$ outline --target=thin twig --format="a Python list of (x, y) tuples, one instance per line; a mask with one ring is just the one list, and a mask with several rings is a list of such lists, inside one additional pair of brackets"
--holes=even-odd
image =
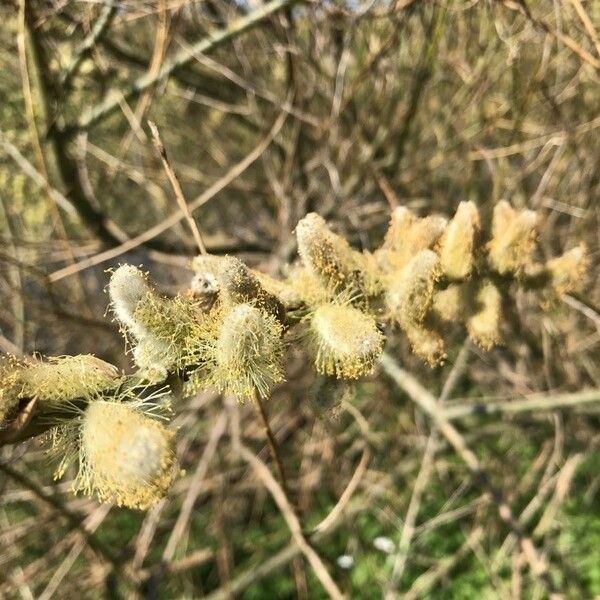
[(277, 482), (266, 465), (247, 448), (242, 445), (240, 449), (242, 458), (249, 463), (255, 473), (263, 483), (273, 498), (286, 522), (295, 542), (311, 566), (315, 574), (328, 594), (330, 598), (337, 600), (343, 600), (344, 596), (332, 578), (322, 560), (303, 534), (301, 524), (283, 489)]
[(161, 159), (162, 163), (175, 194), (180, 209), (183, 213), (193, 235), (196, 243), (201, 254), (205, 255), (208, 254), (200, 231), (193, 217), (186, 201), (180, 184), (169, 162), (166, 150), (162, 141), (156, 124), (149, 120), (147, 122), (152, 134), (155, 147)]

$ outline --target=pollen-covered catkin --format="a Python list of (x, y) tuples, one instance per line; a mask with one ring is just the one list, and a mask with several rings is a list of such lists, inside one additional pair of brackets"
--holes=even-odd
[(465, 317), (466, 311), (469, 304), (469, 293), (471, 286), (465, 283), (454, 283), (449, 285), (446, 289), (435, 291), (433, 299), (432, 310), (436, 317), (443, 321), (454, 322), (461, 322)]
[(250, 304), (259, 308), (274, 316), (282, 324), (285, 319), (285, 308), (276, 296), (267, 292), (261, 285), (259, 280), (251, 270), (239, 259), (232, 257), (225, 257), (221, 263), (218, 275), (223, 302), (233, 304)]
[(262, 397), (267, 397), (273, 386), (283, 380), (282, 360), (283, 356), (282, 326), (274, 316), (260, 308), (247, 304), (240, 304), (230, 308), (226, 307), (212, 317), (213, 323), (212, 330), (207, 329), (199, 343), (199, 351), (205, 361), (205, 367), (197, 376), (205, 376), (205, 384), (236, 396), (241, 400), (253, 397), (255, 390)]
[(443, 217), (436, 215), (419, 218), (409, 209), (405, 207), (397, 207), (392, 213), (389, 227), (382, 247), (374, 253), (375, 258), (381, 269), (385, 272), (397, 271), (406, 265), (409, 260), (419, 251), (433, 248), (445, 231), (447, 220)]
[(318, 306), (310, 318), (310, 323), (315, 354), (315, 364), (318, 372), (342, 379), (355, 379), (371, 372), (383, 349), (385, 338), (379, 330), (373, 317), (351, 306), (331, 303)]
[(500, 329), (502, 313), (502, 296), (496, 285), (489, 280), (483, 280), (480, 284), (473, 301), (473, 312), (469, 317), (466, 324), (470, 339), (485, 350), (489, 350), (494, 346), (499, 344), (501, 340), (501, 334)]
[(10, 355), (5, 357), (0, 357), (0, 429), (2, 429), (3, 425), (12, 418), (19, 404), (19, 393), (22, 387), (19, 383), (19, 374), (22, 367), (22, 362)]
[(78, 491), (97, 496), (100, 500), (132, 508), (147, 509), (165, 495), (174, 477), (175, 454), (174, 449), (174, 434), (156, 420), (146, 415), (140, 410), (120, 402), (97, 401), (89, 404), (82, 418), (79, 450), (80, 468), (75, 487)]
[(586, 276), (590, 265), (590, 261), (585, 244), (582, 243), (560, 256), (552, 259), (547, 262), (546, 269), (550, 276), (550, 280), (553, 290), (558, 296), (570, 293), (580, 292), (585, 284)]
[(474, 267), (476, 243), (480, 227), (479, 213), (474, 203), (470, 201), (460, 203), (453, 218), (449, 223), (441, 240), (439, 251), (441, 269), (445, 276), (453, 280), (463, 280), (470, 276)]
[(387, 291), (386, 298), (387, 306), (391, 317), (397, 321), (404, 328), (415, 323), (421, 322), (431, 307), (435, 284), (440, 274), (439, 259), (437, 254), (430, 250), (423, 250), (418, 253), (398, 272), (392, 275)]
[(490, 266), (496, 271), (503, 275), (511, 274), (519, 276), (531, 265), (535, 248), (537, 229), (537, 215), (534, 211), (528, 210), (515, 211), (507, 201), (500, 201), (494, 208), (492, 224), (492, 238), (488, 245), (488, 254)]
[(307, 270), (332, 297), (344, 291), (348, 292), (350, 295), (364, 293), (364, 277), (361, 267), (360, 253), (352, 249), (346, 240), (332, 232), (322, 218), (315, 213), (310, 213), (298, 222), (296, 230), (298, 245), (298, 252), (304, 266)]
[(444, 342), (439, 332), (426, 324), (418, 323), (412, 323), (407, 325), (405, 330), (413, 352), (430, 366), (433, 367), (443, 364), (446, 357)]

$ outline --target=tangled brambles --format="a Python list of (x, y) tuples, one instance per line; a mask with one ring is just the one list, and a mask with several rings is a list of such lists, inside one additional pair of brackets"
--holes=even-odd
[[(41, 421), (51, 407), (55, 451), (62, 460), (57, 473), (60, 477), (69, 461), (78, 458), (80, 466), (76, 489), (113, 503), (145, 509), (166, 493), (174, 475), (174, 435), (149, 412), (156, 403), (139, 400), (136, 387), (142, 379), (160, 395), (175, 381), (185, 396), (211, 387), (244, 400), (257, 395), (265, 399), (284, 377), (284, 339), (304, 346), (319, 373), (339, 379), (353, 380), (370, 374), (381, 356), (388, 332), (399, 328), (409, 341), (412, 352), (432, 367), (443, 364), (453, 323), (461, 326), (473, 342), (487, 350), (501, 343), (504, 314), (514, 287), (540, 292), (545, 306), (551, 306), (560, 296), (582, 290), (590, 262), (583, 244), (545, 262), (537, 249), (537, 214), (529, 210), (516, 211), (504, 200), (494, 208), (490, 239), (486, 239), (476, 204), (461, 201), (452, 220), (436, 215), (420, 218), (406, 207), (395, 208), (381, 248), (360, 253), (313, 212), (302, 219), (296, 229), (300, 261), (286, 269), (289, 277), (278, 279), (252, 269), (235, 257), (200, 256), (193, 260), (195, 275), (189, 291), (171, 298), (159, 294), (140, 269), (125, 264), (114, 271), (108, 285), (114, 314), (128, 340), (139, 372), (129, 378), (121, 376), (114, 367), (90, 355), (44, 359), (7, 359), (0, 362), (0, 429), (18, 415), (21, 400), (36, 399)], [(307, 335), (293, 335), (294, 325)]]

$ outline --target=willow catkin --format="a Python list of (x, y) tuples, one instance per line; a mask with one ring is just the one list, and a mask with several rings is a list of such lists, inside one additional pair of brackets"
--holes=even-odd
[(153, 293), (153, 289), (149, 286), (147, 275), (136, 267), (129, 265), (122, 265), (113, 272), (110, 279), (108, 288), (113, 310), (118, 321), (130, 331), (137, 338), (141, 337), (147, 332), (142, 324), (137, 321), (134, 316), (135, 311), (139, 303), (148, 295)]
[(364, 277), (361, 267), (360, 253), (352, 249), (346, 240), (332, 232), (322, 218), (314, 213), (310, 213), (298, 222), (296, 229), (299, 256), (305, 268), (332, 297), (343, 292), (351, 294), (365, 294)]
[(260, 308), (247, 304), (241, 304), (222, 308), (211, 316), (211, 327), (206, 329), (198, 341), (198, 353), (203, 358), (204, 366), (198, 373), (195, 383), (200, 383), (204, 377), (203, 384), (208, 387), (213, 386), (222, 391), (236, 396), (241, 400), (252, 398), (256, 390), (262, 397), (267, 397), (275, 384), (283, 380), (283, 370), (282, 365), (283, 355), (282, 326), (274, 316)]
[(403, 268), (392, 276), (387, 290), (386, 301), (390, 316), (404, 327), (421, 322), (429, 310), (433, 299), (434, 286), (440, 274), (439, 259), (437, 254), (430, 250), (422, 250), (415, 255)]
[(12, 356), (0, 357), (0, 430), (14, 417), (19, 404), (20, 394), (22, 386), (19, 382), (19, 374), (23, 366), (23, 362)]
[(469, 294), (471, 287), (465, 283), (453, 283), (444, 289), (435, 291), (433, 299), (432, 310), (434, 315), (443, 321), (454, 322), (462, 322), (466, 316), (467, 308), (469, 305)]
[(330, 303), (319, 306), (312, 314), (310, 318), (310, 324), (315, 352), (315, 365), (318, 372), (342, 379), (355, 379), (371, 372), (382, 351), (385, 339), (383, 335), (378, 329), (374, 318), (349, 305), (343, 305)]
[(495, 284), (489, 280), (483, 280), (479, 285), (473, 301), (474, 311), (468, 318), (466, 324), (470, 339), (487, 351), (501, 342), (501, 334), (500, 330), (502, 314), (502, 296), (499, 290)]
[(447, 225), (447, 220), (443, 217), (436, 215), (419, 218), (409, 209), (405, 207), (396, 207), (392, 213), (389, 226), (382, 247), (373, 254), (379, 265), (385, 272), (396, 271), (405, 266), (415, 254), (426, 249), (432, 249), (443, 234)]
[(586, 278), (590, 263), (585, 243), (582, 243), (561, 255), (548, 261), (546, 265), (546, 269), (549, 274), (551, 286), (555, 294), (559, 296), (564, 294), (580, 292), (585, 284)]
[(255, 274), (239, 259), (232, 257), (225, 257), (221, 263), (218, 275), (223, 302), (233, 304), (250, 304), (259, 308), (274, 316), (282, 325), (285, 320), (285, 309), (283, 305), (275, 295), (271, 294), (264, 289)]
[(410, 343), (413, 353), (426, 362), (429, 366), (434, 367), (443, 364), (446, 357), (445, 346), (444, 341), (439, 332), (427, 324), (419, 323), (410, 323), (405, 328), (405, 332)]
[(492, 238), (488, 244), (488, 254), (490, 266), (496, 271), (503, 275), (512, 274), (517, 276), (522, 274), (532, 262), (535, 249), (537, 230), (537, 215), (534, 211), (528, 210), (515, 211), (507, 201), (500, 201), (494, 208), (492, 224)]
[(109, 286), (113, 309), (117, 318), (132, 336), (133, 356), (137, 365), (149, 380), (164, 378), (167, 372), (189, 365), (190, 348), (193, 344), (193, 340), (202, 326), (203, 308), (192, 294), (179, 294), (173, 298), (167, 298), (157, 293), (146, 281), (146, 277), (139, 269), (125, 265), (120, 267), (113, 273)]
[(445, 276), (454, 280), (463, 280), (470, 276), (474, 268), (476, 243), (480, 227), (479, 213), (474, 203), (470, 201), (460, 203), (453, 218), (449, 223), (440, 242), (439, 251), (441, 269)]
[(156, 420), (146, 415), (141, 411), (124, 403), (103, 401), (89, 403), (82, 418), (79, 449), (80, 467), (74, 488), (89, 495), (96, 495), (100, 500), (131, 508), (146, 509), (164, 497), (174, 477), (175, 454), (174, 449), (174, 434)]

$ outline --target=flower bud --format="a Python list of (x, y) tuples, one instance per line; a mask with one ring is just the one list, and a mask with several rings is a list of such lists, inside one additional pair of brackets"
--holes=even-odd
[(492, 238), (488, 245), (489, 261), (492, 268), (502, 275), (510, 274), (519, 275), (531, 264), (536, 241), (537, 214), (530, 210), (515, 211), (507, 201), (500, 201), (494, 208), (492, 227)]
[(467, 278), (471, 275), (474, 265), (474, 256), (476, 237), (480, 229), (479, 214), (474, 202), (460, 202), (454, 217), (448, 225), (440, 243), (440, 265), (443, 272), (450, 279), (459, 280)]
[(501, 334), (500, 330), (502, 311), (502, 297), (500, 292), (496, 286), (489, 280), (483, 280), (478, 289), (474, 299), (474, 312), (469, 317), (466, 324), (470, 339), (475, 343), (487, 351), (501, 342)]
[(440, 274), (439, 265), (439, 259), (436, 253), (430, 250), (422, 250), (417, 254), (398, 272), (392, 276), (392, 280), (388, 288), (386, 297), (387, 305), (391, 315), (395, 319), (405, 328), (410, 324), (421, 322), (431, 306), (433, 295), (434, 285)]
[(89, 404), (84, 413), (81, 424), (79, 456), (80, 460), (80, 469), (76, 482), (76, 489), (89, 495), (95, 494), (100, 500), (132, 508), (147, 509), (165, 495), (173, 480), (175, 459), (174, 446), (174, 434), (157, 421), (125, 403), (98, 401)]
[(374, 318), (351, 306), (329, 303), (318, 307), (312, 315), (311, 326), (316, 354), (316, 369), (321, 373), (334, 376), (340, 379), (355, 379), (371, 372), (382, 351), (385, 339), (383, 335), (378, 329)]

